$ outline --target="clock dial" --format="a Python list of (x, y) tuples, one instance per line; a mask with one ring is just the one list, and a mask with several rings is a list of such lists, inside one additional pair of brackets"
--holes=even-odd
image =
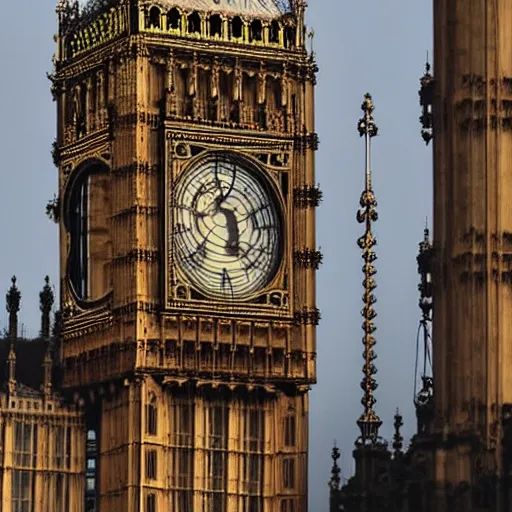
[(279, 203), (274, 193), (258, 169), (244, 160), (226, 153), (213, 153), (198, 163), (181, 178), (177, 184), (174, 199), (174, 239), (176, 260), (189, 281), (199, 290), (207, 295), (226, 298), (241, 298), (250, 296), (267, 285), (276, 273), (282, 253), (282, 227)]

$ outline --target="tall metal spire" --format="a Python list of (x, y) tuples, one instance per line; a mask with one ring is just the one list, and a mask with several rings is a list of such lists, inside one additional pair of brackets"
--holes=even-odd
[(376, 342), (373, 334), (376, 329), (373, 319), (377, 316), (373, 306), (377, 300), (372, 292), (377, 287), (374, 278), (376, 270), (373, 264), (377, 257), (373, 249), (377, 242), (372, 232), (372, 223), (378, 219), (376, 208), (377, 202), (372, 189), (371, 162), (371, 140), (379, 132), (373, 118), (374, 107), (371, 95), (367, 93), (362, 104), (363, 116), (358, 123), (358, 129), (360, 136), (365, 138), (365, 188), (360, 199), (360, 208), (357, 213), (358, 222), (365, 225), (365, 232), (357, 241), (358, 245), (362, 251), (364, 280), (363, 281), (364, 292), (363, 299), (364, 306), (361, 312), (364, 320), (362, 327), (364, 332), (363, 341), (364, 349), (363, 356), (364, 360), (363, 377), (361, 384), (364, 394), (361, 402), (365, 410), (357, 422), (361, 433), (355, 444), (362, 445), (374, 445), (380, 443), (379, 430), (382, 422), (375, 412), (374, 408), (376, 401), (374, 393), (378, 386), (374, 376), (377, 371), (373, 361), (377, 358), (374, 349)]

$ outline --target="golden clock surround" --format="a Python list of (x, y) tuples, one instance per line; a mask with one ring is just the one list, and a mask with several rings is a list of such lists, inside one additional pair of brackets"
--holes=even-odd
[[(252, 314), (256, 316), (272, 314), (280, 318), (292, 316), (292, 305), (289, 300), (293, 289), (293, 279), (290, 273), (292, 266), (292, 252), (290, 248), (292, 244), (293, 206), (290, 198), (293, 188), (292, 168), (293, 143), (289, 140), (277, 139), (271, 140), (267, 137), (260, 137), (256, 134), (247, 134), (247, 138), (241, 138), (239, 132), (235, 135), (228, 133), (221, 139), (217, 134), (203, 133), (184, 133), (182, 128), (178, 134), (171, 129), (166, 131), (165, 164), (165, 233), (163, 237), (165, 244), (164, 252), (166, 256), (165, 269), (165, 302), (170, 309), (185, 309), (207, 311), (216, 310), (223, 313)], [(187, 287), (194, 288), (185, 281), (179, 281), (182, 272), (172, 266), (179, 267), (178, 263), (172, 261), (169, 239), (172, 227), (170, 191), (174, 184), (172, 180), (176, 182), (203, 159), (216, 152), (235, 155), (239, 159), (248, 163), (250, 167), (260, 173), (262, 178), (271, 189), (271, 194), (278, 202), (277, 207), (281, 214), (282, 241), (280, 262), (273, 278), (261, 289), (243, 298), (224, 299), (217, 297), (192, 298), (190, 293), (179, 293)], [(263, 163), (254, 155), (269, 155), (286, 154), (289, 160), (287, 166), (277, 167)], [(184, 156), (178, 155), (176, 149), (188, 148)], [(285, 174), (284, 184), (279, 182), (279, 174)]]

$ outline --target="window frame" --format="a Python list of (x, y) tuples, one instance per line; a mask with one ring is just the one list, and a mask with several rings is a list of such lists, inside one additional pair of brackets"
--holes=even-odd
[[(90, 251), (88, 236), (87, 215), (83, 211), (87, 211), (87, 205), (81, 204), (82, 213), (74, 212), (75, 207), (78, 197), (81, 196), (82, 201), (87, 201), (89, 197), (80, 192), (91, 176), (98, 175), (110, 176), (111, 169), (107, 162), (100, 159), (95, 158), (86, 160), (77, 167), (68, 181), (64, 198), (64, 226), (69, 238), (69, 244), (66, 259), (66, 278), (69, 290), (78, 305), (85, 309), (106, 302), (112, 293), (112, 288), (107, 289), (102, 296), (90, 297), (89, 292), (90, 285), (88, 284), (90, 271), (89, 267)], [(77, 237), (88, 238), (84, 244), (81, 240), (77, 241)], [(84, 260), (88, 263), (85, 273), (83, 269)], [(77, 225), (76, 216), (80, 217), (81, 226)], [(82, 259), (81, 263), (74, 268), (78, 258)], [(81, 285), (77, 286), (77, 281), (81, 281)]]

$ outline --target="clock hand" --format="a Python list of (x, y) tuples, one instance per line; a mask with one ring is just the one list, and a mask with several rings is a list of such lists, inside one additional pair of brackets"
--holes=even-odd
[(226, 193), (223, 192), (221, 183), (218, 177), (218, 161), (216, 161), (215, 174), (215, 178), (217, 186), (219, 190), (219, 195), (215, 200), (217, 208), (219, 208), (223, 202), (227, 199), (233, 190), (236, 178), (236, 165), (233, 165), (232, 174), (232, 180), (228, 189)]
[(233, 288), (229, 274), (226, 268), (223, 268), (221, 279), (221, 287), (223, 291), (226, 287), (226, 284), (228, 284), (232, 296), (233, 294)]
[(228, 238), (226, 241), (225, 250), (228, 255), (234, 256), (238, 256), (239, 252), (239, 231), (237, 219), (235, 214), (232, 209), (218, 207), (219, 212), (225, 216), (226, 220), (227, 227), (228, 233)]

